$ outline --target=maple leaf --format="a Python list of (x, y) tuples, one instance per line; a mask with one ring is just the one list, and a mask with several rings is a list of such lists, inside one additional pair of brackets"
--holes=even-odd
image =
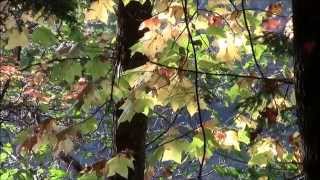
[(283, 28), (285, 24), (283, 19), (275, 17), (276, 18), (270, 18), (263, 20), (262, 25), (264, 30), (268, 32), (278, 32)]
[(160, 28), (161, 23), (160, 19), (156, 16), (157, 17), (153, 17), (146, 20), (142, 22), (140, 26), (139, 25), (139, 30), (143, 30), (143, 29), (147, 28), (151, 31), (154, 31)]
[(109, 160), (107, 163), (108, 167), (108, 172), (107, 177), (113, 176), (117, 174), (125, 178), (128, 178), (128, 170), (129, 168), (134, 169), (133, 158), (134, 157), (127, 157), (127, 156), (123, 154), (119, 154)]
[(35, 29), (32, 34), (32, 38), (33, 42), (39, 43), (39, 44), (43, 46), (48, 47), (52, 45), (57, 41), (56, 37), (52, 32), (51, 30), (43, 26), (40, 26)]
[(261, 113), (262, 116), (268, 119), (267, 120), (267, 121), (269, 125), (275, 124), (277, 121), (278, 114), (278, 110), (277, 108), (273, 108), (272, 106), (272, 108), (266, 107), (264, 111), (262, 112)]
[(249, 166), (257, 165), (261, 167), (266, 167), (268, 163), (272, 160), (274, 156), (273, 156), (272, 152), (268, 151), (265, 151), (265, 152), (254, 154), (251, 158), (248, 163)]
[(226, 62), (230, 62), (231, 61), (240, 59), (240, 53), (239, 48), (232, 44), (228, 44), (227, 46), (223, 47), (221, 47), (217, 55), (215, 56), (222, 61)]
[(182, 152), (185, 151), (188, 146), (188, 143), (183, 140), (178, 140), (174, 141), (165, 145), (164, 147), (164, 151), (162, 159), (162, 161), (167, 161), (171, 160), (177, 162), (175, 163), (181, 164), (182, 156)]
[(249, 166), (257, 165), (261, 167), (266, 167), (269, 162), (277, 155), (275, 140), (271, 138), (266, 138), (262, 139), (256, 143), (249, 149), (249, 153), (251, 154), (251, 158), (248, 163)]
[[(191, 116), (195, 114), (198, 110), (197, 104), (195, 96), (195, 91), (194, 87), (192, 83), (189, 79), (185, 78), (181, 80), (175, 79), (171, 81), (170, 85), (165, 87), (160, 88), (157, 92), (157, 99), (159, 104), (164, 105), (171, 104), (173, 111), (176, 111), (181, 108), (185, 106), (186, 106), (188, 111)], [(200, 108), (203, 109), (207, 109), (207, 106), (203, 99), (200, 98)]]
[(157, 12), (161, 12), (167, 10), (169, 6), (169, 1), (167, 0), (158, 0), (156, 1), (155, 2), (154, 8)]
[(237, 115), (235, 121), (236, 127), (241, 129), (245, 129), (247, 127), (252, 129), (256, 129), (258, 125), (259, 124), (255, 121), (251, 119), (246, 116), (242, 115)]
[(5, 48), (11, 50), (9, 49), (14, 49), (16, 47), (20, 47), (18, 46), (25, 47), (28, 45), (28, 41), (27, 32), (26, 30), (22, 30), (21, 33), (18, 29), (14, 28), (7, 31), (8, 38), (8, 42)]
[(274, 3), (270, 4), (267, 8), (267, 16), (280, 15), (281, 15), (283, 10), (283, 6), (282, 3)]
[(62, 153), (67, 154), (71, 152), (74, 148), (74, 144), (70, 137), (66, 137), (65, 139), (58, 142), (55, 148), (55, 153), (56, 155), (60, 153), (60, 152), (64, 152)]
[(147, 56), (152, 58), (153, 59), (157, 53), (161, 52), (165, 47), (166, 45), (166, 41), (161, 34), (155, 31), (149, 31), (145, 33), (143, 37), (140, 41), (142, 42), (143, 48), (142, 52)]
[(89, 9), (86, 13), (85, 16), (85, 20), (89, 21), (90, 20), (99, 20), (102, 22), (107, 23), (108, 21), (109, 12), (115, 13), (114, 12), (113, 7), (115, 3), (114, 2), (113, 0), (98, 0), (93, 2), (92, 2)]
[(224, 133), (222, 130), (217, 130), (215, 131), (214, 132), (214, 136), (215, 140), (216, 140), (220, 143), (224, 141), (226, 137), (225, 131)]
[(223, 142), (222, 141), (223, 146), (229, 147), (233, 146), (234, 149), (240, 151), (240, 146), (238, 138), (237, 132), (236, 132), (232, 130), (229, 130), (225, 132), (225, 136), (226, 135)]
[(170, 21), (174, 24), (180, 20), (181, 20), (183, 15), (184, 15), (184, 11), (182, 5), (178, 3), (173, 3), (170, 5), (169, 12), (169, 17), (172, 17), (168, 19), (170, 20), (168, 21)]
[[(54, 135), (57, 131), (58, 129), (54, 119), (50, 119), (43, 122), (39, 123), (39, 125), (32, 128), (33, 129), (28, 129), (21, 134), (20, 133), (22, 139), (17, 148), (17, 152), (19, 153), (23, 150), (25, 150), (28, 154), (32, 151), (37, 151), (41, 143), (45, 143), (48, 142), (52, 144), (56, 143), (55, 142), (54, 139), (55, 139)], [(50, 139), (50, 141), (47, 140)]]
[(8, 16), (5, 22), (6, 29), (11, 29), (17, 27), (15, 18), (13, 16), (9, 16), (9, 18)]
[(84, 78), (80, 78), (76, 84), (74, 84), (70, 92), (63, 97), (64, 100), (72, 100), (79, 99), (83, 97), (83, 95), (85, 95), (88, 89), (88, 81)]
[(208, 25), (211, 26), (219, 28), (222, 28), (224, 25), (224, 21), (222, 17), (217, 15), (212, 15), (208, 17)]
[(8, 76), (11, 76), (18, 73), (19, 72), (15, 66), (9, 65), (0, 65), (0, 73)]
[(47, 96), (40, 91), (32, 87), (28, 87), (23, 91), (23, 95), (28, 96), (35, 100), (39, 100), (43, 102), (48, 102), (50, 101), (50, 97)]

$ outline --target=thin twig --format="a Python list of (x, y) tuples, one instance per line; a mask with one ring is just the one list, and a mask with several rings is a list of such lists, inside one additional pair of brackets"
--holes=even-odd
[(148, 143), (147, 142), (146, 147), (150, 146), (152, 144), (162, 137), (169, 131), (172, 126), (176, 121), (178, 116), (178, 114), (177, 112), (174, 118), (170, 124), (169, 124), (167, 129), (161, 133), (156, 137)]
[(246, 29), (249, 37), (249, 40), (252, 53), (253, 58), (256, 66), (261, 76), (262, 77), (264, 78), (265, 77), (257, 60), (255, 53), (254, 44), (253, 44), (251, 32), (247, 21), (245, 6), (245, 0), (242, 0), (241, 2), (243, 15), (245, 26)]
[[(280, 78), (274, 78), (262, 77), (250, 75), (237, 74), (229, 73), (212, 73), (208, 72), (198, 71), (199, 74), (202, 74), (214, 76), (224, 76), (240, 78), (254, 79), (263, 80), (267, 80), (279, 82), (287, 84), (294, 84), (293, 80), (291, 80), (283, 78), (279, 79)], [(194, 70), (188, 69), (184, 69), (176, 67), (166, 65), (152, 61), (149, 60), (150, 63), (153, 64), (170, 69), (174, 69), (180, 71), (188, 72), (192, 73), (196, 73), (196, 71)]]
[(19, 69), (19, 71), (24, 71), (29, 69), (34, 66), (41, 66), (43, 64), (50, 64), (56, 62), (62, 62), (68, 60), (89, 60), (89, 58), (83, 57), (75, 57), (73, 58), (61, 58), (63, 59), (55, 58), (50, 60), (44, 63), (45, 62), (40, 62), (28, 65)]

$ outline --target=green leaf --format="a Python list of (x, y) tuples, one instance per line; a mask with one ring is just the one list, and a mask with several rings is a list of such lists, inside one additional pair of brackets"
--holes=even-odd
[(235, 101), (235, 100), (240, 94), (240, 87), (236, 84), (234, 84), (226, 93), (229, 97), (231, 101)]
[(187, 48), (189, 40), (189, 37), (185, 35), (181, 35), (176, 41), (176, 42), (180, 47)]
[(57, 180), (64, 179), (64, 176), (65, 178), (68, 174), (64, 170), (55, 168), (50, 168), (52, 169), (49, 169), (50, 180)]
[(85, 121), (86, 122), (81, 123), (79, 129), (82, 134), (86, 134), (91, 132), (95, 130), (97, 127), (97, 123), (96, 119), (92, 118), (89, 119)]
[(258, 60), (259, 60), (267, 48), (267, 46), (266, 45), (258, 44), (256, 45), (255, 46), (255, 55)]
[(67, 60), (54, 66), (51, 74), (53, 79), (56, 80), (60, 81), (64, 80), (71, 84), (73, 83), (76, 76), (80, 77), (82, 74), (82, 67), (79, 62), (73, 61), (69, 61)]
[(33, 31), (32, 36), (32, 41), (46, 47), (48, 47), (54, 44), (57, 40), (55, 36), (51, 31), (51, 30), (43, 26), (40, 26)]
[(0, 163), (5, 162), (6, 160), (13, 151), (12, 147), (10, 143), (8, 143), (4, 144), (1, 148), (3, 149), (0, 149)]
[(239, 132), (238, 130), (238, 139), (241, 143), (242, 142), (246, 144), (250, 144), (249, 132), (248, 134), (248, 132), (244, 130), (240, 130)]
[(273, 153), (270, 151), (266, 151), (266, 152), (255, 154), (253, 154), (250, 160), (249, 159), (248, 165), (252, 166), (257, 165), (261, 167), (266, 167), (266, 166), (273, 158)]
[(220, 175), (223, 176), (228, 176), (235, 177), (235, 178), (239, 177), (240, 174), (241, 176), (241, 171), (233, 167), (228, 167), (224, 165), (215, 165), (213, 169)]
[(207, 29), (207, 33), (210, 35), (217, 36), (215, 37), (222, 38), (226, 38), (225, 30), (222, 28), (214, 27), (210, 27)]
[(135, 100), (135, 104), (134, 108), (135, 112), (141, 112), (145, 114), (146, 115), (148, 115), (150, 107), (153, 106), (153, 101), (149, 99), (137, 99)]
[(142, 42), (138, 42), (136, 43), (130, 47), (131, 52), (131, 56), (135, 54), (137, 52), (143, 53), (144, 49), (143, 44)]
[(134, 169), (133, 158), (128, 158), (123, 155), (119, 154), (112, 158), (107, 162), (108, 168), (108, 172), (107, 176), (109, 177), (118, 174), (123, 177), (126, 178), (128, 178), (128, 168)]
[(161, 160), (164, 150), (163, 146), (161, 146), (158, 148), (153, 152), (149, 154), (148, 155), (148, 164), (151, 166), (155, 166), (158, 161)]
[(95, 58), (95, 59), (88, 61), (85, 66), (85, 71), (93, 77), (93, 80), (99, 79), (101, 77), (105, 76), (110, 68), (110, 65), (102, 62), (99, 59)]
[(84, 37), (80, 30), (76, 28), (72, 28), (70, 33), (69, 35), (72, 40), (76, 42), (80, 42), (84, 40)]

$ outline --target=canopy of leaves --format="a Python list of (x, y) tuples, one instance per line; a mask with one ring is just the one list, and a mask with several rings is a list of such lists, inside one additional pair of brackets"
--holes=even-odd
[[(149, 118), (147, 131), (145, 180), (159, 177), (177, 179), (186, 178), (195, 179), (199, 173), (199, 165), (204, 167), (200, 173), (204, 178), (215, 179), (225, 176), (241, 179), (274, 179), (294, 177), (301, 172), (302, 153), (300, 136), (295, 123), (295, 103), (293, 85), (294, 79), (291, 59), (292, 27), (290, 5), (285, 0), (275, 3), (250, 0), (246, 1), (235, 0), (182, 1), (155, 0), (152, 12), (153, 16), (140, 24), (141, 38), (131, 48), (131, 56), (140, 53), (148, 57), (148, 62), (136, 68), (123, 71), (117, 61), (119, 57), (118, 46), (119, 38), (125, 38), (117, 34), (117, 12), (116, 2), (112, 0), (80, 1), (23, 1), (0, 1), (1, 34), (0, 45), (0, 118), (1, 124), (0, 179), (28, 179), (32, 178), (45, 179), (96, 179), (118, 175), (127, 178), (130, 171), (134, 170), (134, 152), (129, 149), (118, 154), (113, 152), (115, 129), (122, 123), (131, 123), (133, 115), (141, 112)], [(120, 116), (116, 115), (115, 108), (123, 110)], [(130, 0), (124, 1), (124, 5), (130, 4)]]

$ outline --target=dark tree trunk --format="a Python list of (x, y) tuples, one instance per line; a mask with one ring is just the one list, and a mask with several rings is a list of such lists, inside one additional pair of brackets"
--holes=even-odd
[[(118, 7), (118, 14), (117, 12), (118, 20), (118, 62), (124, 71), (125, 70), (135, 68), (141, 66), (147, 62), (147, 57), (139, 53), (134, 54), (131, 58), (131, 51), (128, 49), (137, 42), (143, 35), (145, 31), (139, 31), (139, 26), (141, 22), (151, 17), (151, 4), (149, 0), (148, 0), (142, 5), (136, 1), (131, 1), (128, 5), (124, 6), (123, 2), (120, 0)], [(144, 180), (145, 156), (145, 144), (147, 125), (147, 118), (144, 114), (138, 113), (133, 118), (131, 122), (127, 122), (121, 123), (118, 127), (116, 131), (116, 136), (115, 140), (116, 144), (116, 149), (118, 153), (123, 152), (132, 152), (134, 159), (134, 170), (129, 171), (129, 175), (128, 179), (133, 180)], [(119, 176), (116, 176), (111, 179), (124, 179)], [(117, 109), (117, 114), (120, 115), (122, 111)]]
[(320, 161), (319, 157), (320, 145), (320, 92), (318, 88), (319, 84), (318, 84), (320, 77), (319, 75), (320, 63), (320, 11), (319, 7), (320, 2), (317, 0), (311, 0), (307, 1), (303, 0), (293, 0), (293, 18), (295, 38), (295, 60), (296, 92), (297, 112), (299, 123), (301, 133), (304, 145), (304, 160), (303, 165), (306, 179), (310, 179), (315, 180), (320, 178)]

